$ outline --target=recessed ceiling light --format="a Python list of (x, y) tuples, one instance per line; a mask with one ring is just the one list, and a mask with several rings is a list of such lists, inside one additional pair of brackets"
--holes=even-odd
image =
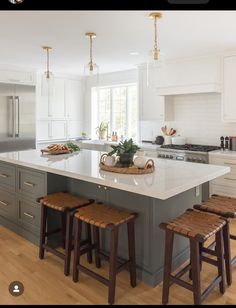
[(129, 54), (133, 56), (135, 56), (139, 55), (139, 52), (130, 52)]

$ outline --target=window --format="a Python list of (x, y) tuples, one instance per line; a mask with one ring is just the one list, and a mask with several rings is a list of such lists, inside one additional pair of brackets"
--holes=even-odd
[(107, 122), (109, 126), (109, 135), (111, 136), (113, 132), (117, 132), (118, 138), (122, 136), (126, 138), (132, 138), (137, 140), (138, 134), (138, 113), (137, 90), (137, 84), (129, 84), (127, 85), (121, 85), (117, 86), (105, 87), (92, 88), (92, 111), (93, 115), (92, 119), (93, 125), (92, 131), (93, 133), (93, 137), (97, 137), (94, 132), (94, 124), (95, 122), (97, 127), (101, 122)]

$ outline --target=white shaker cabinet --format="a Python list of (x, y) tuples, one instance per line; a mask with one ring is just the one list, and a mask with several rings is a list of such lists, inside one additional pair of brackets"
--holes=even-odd
[(230, 56), (224, 57), (223, 64), (223, 86), (222, 105), (222, 120), (225, 122), (236, 122), (236, 55), (234, 56)]
[(51, 114), (48, 115), (55, 119), (61, 119), (65, 117), (65, 80), (62, 78), (54, 78), (54, 93), (53, 97), (49, 100), (49, 104), (51, 104), (49, 110), (51, 110)]
[(81, 136), (83, 128), (82, 126), (82, 122), (81, 121), (77, 121), (72, 120), (68, 121), (67, 120), (67, 125), (66, 134), (67, 138), (76, 138)]
[(69, 79), (65, 80), (65, 94), (66, 114), (66, 118), (68, 119), (81, 121), (83, 118), (83, 104), (82, 106), (83, 100), (82, 85), (80, 80), (72, 80)]
[(37, 130), (36, 134), (37, 138), (37, 141), (47, 140), (51, 139), (52, 132), (51, 131), (51, 121), (38, 121), (37, 124)]
[(35, 74), (34, 72), (22, 71), (14, 69), (9, 70), (9, 69), (0, 68), (0, 82), (3, 82), (16, 84), (35, 85)]
[(67, 128), (66, 125), (66, 121), (60, 120), (53, 120), (51, 123), (52, 126), (51, 131), (51, 138), (54, 139), (59, 139), (57, 140), (65, 139), (66, 137), (66, 132)]
[(38, 121), (37, 126), (37, 141), (57, 140), (61, 140), (66, 139), (66, 131), (67, 133), (66, 121), (60, 120), (52, 120), (46, 121), (48, 120), (41, 120), (43, 121)]
[(147, 73), (146, 69), (140, 67), (139, 71), (139, 75), (138, 79), (139, 83), (139, 107), (140, 120), (142, 121), (153, 120), (163, 120), (164, 118), (164, 97), (157, 94), (157, 90), (155, 88), (147, 86)]

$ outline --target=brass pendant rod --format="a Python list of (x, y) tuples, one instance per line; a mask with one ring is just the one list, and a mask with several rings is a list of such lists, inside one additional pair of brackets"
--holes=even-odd
[(92, 52), (92, 45), (93, 41), (92, 40), (92, 36), (90, 36), (90, 70), (93, 70), (93, 62), (92, 55), (93, 57)]

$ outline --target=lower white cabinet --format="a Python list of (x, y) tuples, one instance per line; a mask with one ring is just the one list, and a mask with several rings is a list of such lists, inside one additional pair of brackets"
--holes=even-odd
[(236, 154), (231, 156), (222, 154), (219, 153), (218, 155), (214, 154), (210, 154), (210, 158), (209, 160), (210, 164), (218, 165), (223, 166), (227, 166), (231, 168), (231, 170), (229, 173), (215, 179), (210, 182), (210, 194), (218, 194), (227, 196), (232, 197), (236, 197)]
[(80, 137), (82, 133), (83, 128), (82, 126), (82, 122), (80, 121), (76, 121), (70, 120), (72, 121), (67, 121), (67, 127), (66, 132), (67, 138), (73, 138)]
[(66, 139), (66, 121), (61, 120), (45, 121), (42, 120), (37, 122), (37, 141), (44, 141), (57, 139), (61, 140), (62, 139)]

